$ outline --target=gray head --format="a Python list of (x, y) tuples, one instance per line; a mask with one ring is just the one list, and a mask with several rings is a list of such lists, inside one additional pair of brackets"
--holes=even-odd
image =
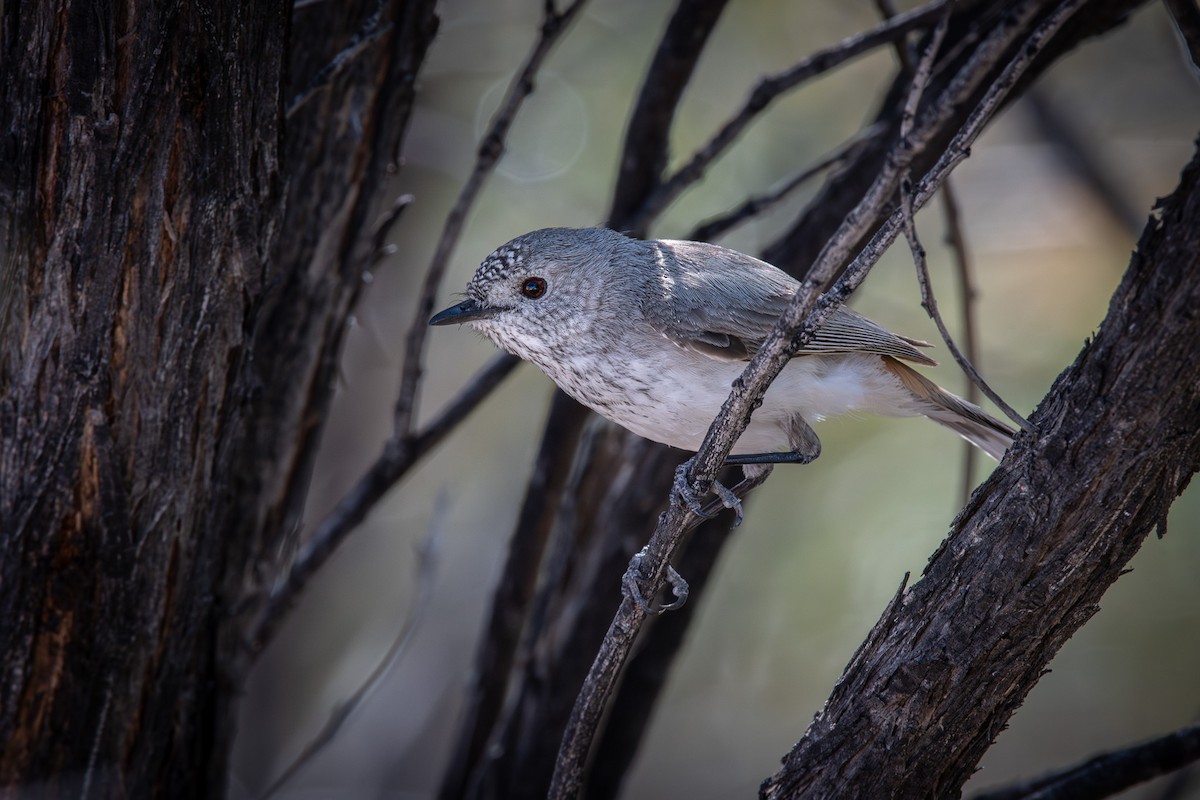
[(465, 323), (482, 332), (504, 349), (535, 361), (548, 347), (561, 347), (565, 341), (582, 333), (593, 321), (610, 319), (628, 312), (607, 307), (615, 300), (628, 299), (640, 280), (628, 267), (647, 244), (603, 228), (572, 229), (550, 228), (530, 232), (508, 242), (485, 258), (466, 288), (467, 299), (431, 317), (429, 325)]

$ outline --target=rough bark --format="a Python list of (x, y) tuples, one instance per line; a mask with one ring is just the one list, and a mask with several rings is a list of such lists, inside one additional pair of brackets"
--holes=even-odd
[(956, 797), (986, 750), (1067, 639), (1097, 611), (1099, 601), (1155, 526), (1163, 534), (1169, 507), (1200, 466), (1200, 266), (1200, 153), (1185, 170), (1180, 186), (1147, 227), (1097, 336), (1059, 377), (1031, 420), (1037, 433), (1020, 437), (1000, 468), (973, 496), (917, 584), (898, 595), (847, 668), (827, 702), (777, 774), (762, 784), (761, 797)]
[(347, 45), (376, 2), (291, 22), (291, 2), (187, 4), (4, 3), (0, 67), (0, 255), (5, 293), (0, 313), (0, 712), (0, 792), (25, 797), (220, 797), (224, 792), (233, 703), (247, 664), (241, 645), (241, 623), (280, 565), (274, 557), (294, 526), (331, 384), (332, 365), (365, 256), (357, 242), (379, 206), (386, 165), (393, 159), (411, 107), (413, 74), (433, 33), (432, 3), (395, 3), (381, 8), (380, 34), (289, 119), (283, 109), (316, 72), (297, 58), (290, 68), (300, 88), (288, 86), (290, 51), (319, 62)]

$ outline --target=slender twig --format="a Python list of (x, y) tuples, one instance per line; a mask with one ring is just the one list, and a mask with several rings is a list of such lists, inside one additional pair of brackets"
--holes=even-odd
[(750, 197), (733, 210), (704, 221), (689, 233), (687, 239), (702, 241), (711, 241), (745, 221), (770, 209), (816, 175), (848, 158), (865, 143), (884, 132), (884, 125), (877, 123), (861, 131), (805, 169), (785, 181), (778, 187), (762, 195)]
[[(979, 364), (979, 357), (974, 310), (976, 293), (970, 266), (969, 254), (959, 209), (951, 179), (947, 178), (943, 185), (941, 195), (946, 228), (945, 240), (950, 247), (959, 280), (961, 300), (961, 324), (963, 348), (966, 359), (970, 364)], [(978, 455), (978, 449), (969, 442), (964, 442), (961, 499), (964, 506), (969, 498), (974, 485), (974, 473)], [(971, 403), (979, 403), (979, 390), (974, 381), (968, 380), (964, 396)]]
[[(831, 239), (772, 330), (735, 385), (689, 466), (688, 484), (693, 493), (704, 494), (749, 420), (751, 411), (796, 349), (804, 344), (842, 301), (858, 286), (903, 228), (903, 214), (894, 211), (829, 291), (820, 297), (820, 290), (838, 270), (867, 225), (885, 211), (896, 180), (922, 146), (921, 135), (932, 137), (936, 128), (924, 124), (908, 138), (897, 142), (875, 182)], [(575, 798), (581, 790), (584, 768), (593, 740), (620, 673), (648, 615), (630, 596), (626, 596), (611, 624), (579, 696), (566, 729), (550, 791), (550, 798)], [(938, 161), (913, 191), (914, 208), (926, 203), (951, 171), (966, 158), (972, 144), (1030, 64), (1084, 0), (1068, 0), (1040, 23), (985, 93)], [(661, 517), (638, 566), (645, 580), (639, 581), (642, 596), (653, 596), (664, 584), (667, 567), (682, 539), (687, 512), (683, 504), (673, 501)], [(1022, 5), (993, 28), (963, 70), (988, 71), (1036, 16), (1036, 2)], [(960, 71), (937, 103), (957, 105), (966, 101), (958, 92), (969, 91), (979, 82)]]
[(1164, 736), (1119, 750), (1095, 756), (1075, 766), (1053, 772), (1030, 781), (973, 795), (973, 800), (1096, 800), (1112, 796), (1128, 788), (1176, 770), (1200, 759), (1200, 724), (1193, 724)]
[(555, 13), (553, 3), (547, 3), (539, 36), (520, 70), (511, 83), (480, 144), (475, 165), (448, 215), (422, 285), (417, 311), (406, 338), (406, 349), (400, 387), (394, 411), (394, 429), (400, 437), (411, 432), (419, 386), (423, 372), (422, 359), (427, 333), (426, 321), (432, 313), (436, 294), (452, 253), (457, 245), (468, 214), (473, 207), (487, 179), (491, 175), (504, 151), (504, 140), (524, 101), (534, 89), (534, 78), (548, 54), (587, 0), (574, 0), (565, 10)]
[(319, 731), (261, 795), (258, 800), (267, 800), (279, 791), (333, 739), (344, 724), (395, 665), (412, 640), (421, 623), (425, 619), (437, 565), (437, 549), (447, 505), (446, 494), (440, 493), (435, 501), (431, 524), (424, 541), (417, 546), (416, 585), (407, 615), (388, 649), (373, 669), (353, 693), (331, 710), (329, 717)]
[(327, 85), (332, 77), (369, 46), (392, 29), (392, 23), (381, 25), (385, 2), (380, 0), (373, 11), (366, 19), (344, 48), (340, 51), (323, 67), (316, 73), (303, 90), (296, 95), (288, 106), (286, 112), (286, 118), (290, 118), (314, 96)]
[(1175, 28), (1188, 55), (1193, 74), (1200, 78), (1200, 8), (1197, 7), (1196, 0), (1163, 0)]
[(647, 220), (659, 214), (685, 190), (701, 178), (711, 163), (724, 153), (751, 123), (775, 100), (784, 93), (811, 79), (831, 70), (849, 60), (906, 35), (911, 31), (927, 24), (950, 6), (950, 0), (935, 0), (925, 6), (895, 17), (869, 31), (846, 39), (834, 46), (821, 50), (784, 71), (761, 79), (738, 112), (682, 167), (644, 201), (628, 225), (635, 230), (644, 227)]
[[(922, 298), (922, 305), (933, 319), (945, 343), (962, 369), (969, 375), (973, 384), (977, 386), (1011, 417), (1028, 429), (1029, 423), (1012, 409), (986, 384), (973, 365), (959, 350), (941, 316), (932, 289), (928, 271), (926, 251), (920, 243), (915, 224), (910, 170), (905, 167), (900, 181), (901, 211), (903, 216), (904, 230), (916, 267)], [(915, 92), (909, 95), (909, 104), (901, 118), (900, 127), (901, 138), (908, 137), (918, 98)], [(927, 81), (933, 64), (927, 53), (920, 63), (914, 76), (914, 84), (920, 85)], [(940, 35), (944, 33), (944, 28), (940, 26), (933, 39), (934, 44), (940, 43)], [(965, 474), (970, 478), (970, 461)]]
[(942, 318), (931, 284), (925, 250), (920, 243), (916, 232), (911, 182), (905, 179), (901, 184), (901, 208), (904, 218), (904, 228), (916, 269), (923, 307), (935, 323), (944, 342), (959, 366), (969, 376), (971, 381), (1013, 421), (1026, 430), (1032, 430), (1030, 423), (1003, 400), (982, 377), (972, 363), (960, 350)]
[[(919, 241), (915, 224), (910, 169), (906, 166), (902, 172), (900, 183), (901, 207), (904, 230), (916, 266), (923, 307), (934, 321), (943, 339), (956, 361), (975, 385), (1011, 418), (1026, 430), (1030, 429), (1030, 424), (998, 396), (983, 379), (973, 365), (960, 351), (940, 314), (930, 281), (925, 250)], [(932, 59), (927, 56), (941, 40), (944, 30), (944, 21), (936, 32), (930, 47), (914, 75), (914, 86), (922, 86), (928, 81), (932, 66)], [(900, 135), (902, 140), (910, 135), (916, 108), (919, 102), (919, 94), (915, 91), (910, 94), (900, 122)]]
[(383, 452), (322, 522), (294, 559), (284, 578), (274, 587), (247, 638), (251, 653), (257, 655), (262, 651), (311, 579), (344, 539), (366, 516), (369, 511), (390, 488), (422, 457), (431, 450), (490, 394), (519, 362), (515, 357), (500, 352), (490, 359), (447, 406), (415, 436), (403, 438), (394, 436), (385, 443)]
[(418, 457), (428, 452), (474, 410), (508, 375), (520, 362), (519, 358), (506, 352), (497, 352), (479, 369), (468, 383), (442, 410), (438, 415), (412, 438), (412, 448)]

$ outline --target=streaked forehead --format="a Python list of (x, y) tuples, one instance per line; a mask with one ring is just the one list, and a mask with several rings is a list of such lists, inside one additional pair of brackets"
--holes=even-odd
[(525, 260), (527, 247), (520, 239), (515, 239), (498, 248), (485, 258), (469, 283), (467, 288), (468, 292), (479, 291), (487, 284), (510, 277), (518, 272)]

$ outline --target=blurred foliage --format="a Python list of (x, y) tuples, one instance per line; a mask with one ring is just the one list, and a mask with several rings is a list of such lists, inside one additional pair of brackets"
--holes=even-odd
[[(626, 790), (626, 796), (748, 797), (801, 733), (907, 570), (917, 577), (957, 510), (962, 445), (951, 435), (923, 421), (862, 418), (823, 423), (824, 456), (811, 467), (781, 467), (753, 499), (702, 608)], [(250, 682), (233, 767), (233, 797), (254, 795), (286, 764), (383, 654), (405, 618), (415, 592), (416, 545), (434, 528), (438, 555), (430, 603), (408, 652), (330, 747), (302, 771), (281, 797), (427, 797), (437, 790), (481, 622), (522, 495), (552, 385), (525, 365), (454, 436), (381, 504), (318, 579)], [(1100, 321), (1134, 243), (1132, 235), (1063, 165), (1020, 101), (987, 133), (955, 176), (974, 265), (983, 375), (1018, 409), (1029, 412)], [(413, 320), (415, 294), (447, 210), (471, 166), (480, 131), (537, 29), (541, 2), (459, 0), (443, 4), (441, 33), (426, 68), (396, 190), (417, 196), (393, 235), (399, 251), (372, 277), (345, 345), (342, 381), (312, 487), (307, 520), (317, 522), (376, 455), (388, 432), (405, 333)], [(1180, 726), (1200, 714), (1200, 538), (1200, 496), (1194, 488), (1176, 503), (1168, 537), (1149, 541), (1091, 623), (1071, 641), (984, 761), (975, 788), (1026, 776)], [(442, 296), (448, 301), (495, 245), (534, 227), (597, 224), (606, 212), (628, 110), (672, 4), (661, 0), (595, 0), (552, 57), (509, 141), (509, 152), (473, 214)], [(1038, 89), (1097, 155), (1133, 206), (1144, 211), (1173, 188), (1200, 126), (1200, 90), (1185, 66), (1163, 8), (1153, 3), (1112, 36), (1073, 53), (1046, 76)], [(868, 117), (894, 70), (894, 52), (882, 49), (784, 98), (660, 221), (655, 235), (682, 236), (697, 222), (770, 187), (852, 135)], [(877, 22), (873, 3), (739, 1), (725, 11), (676, 123), (673, 159), (683, 160), (740, 104), (759, 76)], [(938, 335), (921, 310), (910, 258), (900, 246), (879, 265), (853, 304), (896, 331), (936, 341)], [(440, 329), (431, 336), (423, 417), (444, 403), (492, 352), (491, 344), (463, 330)], [(939, 300), (949, 320), (957, 319), (959, 292), (936, 203), (920, 216)], [(785, 227), (817, 184), (722, 242), (754, 254)], [(964, 382), (950, 364), (934, 372), (939, 382), (961, 391)]]

